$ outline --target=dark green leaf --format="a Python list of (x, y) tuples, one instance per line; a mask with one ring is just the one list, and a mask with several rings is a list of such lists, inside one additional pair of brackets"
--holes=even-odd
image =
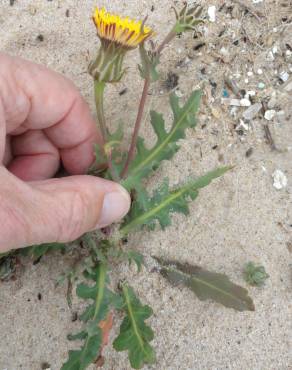
[(99, 264), (88, 277), (92, 280), (94, 277), (95, 284), (91, 286), (83, 283), (78, 285), (77, 290), (77, 294), (80, 298), (93, 300), (91, 301), (94, 302), (87, 307), (81, 318), (87, 324), (83, 331), (75, 335), (70, 335), (70, 340), (83, 339), (84, 343), (80, 350), (74, 351), (70, 351), (68, 361), (63, 366), (61, 370), (85, 370), (90, 364), (96, 360), (100, 353), (102, 342), (102, 331), (99, 326), (102, 321), (106, 319), (111, 302), (113, 293), (106, 286), (108, 282), (107, 273), (107, 267), (103, 264)]
[(186, 215), (189, 213), (188, 202), (195, 199), (198, 194), (198, 190), (206, 186), (214, 179), (224, 174), (231, 167), (223, 167), (210, 172), (200, 178), (190, 181), (181, 187), (173, 190), (169, 190), (168, 182), (166, 180), (162, 186), (155, 191), (152, 198), (145, 200), (143, 207), (138, 201), (133, 202), (131, 210), (125, 221), (120, 231), (123, 236), (127, 235), (132, 229), (146, 225), (152, 230), (155, 226), (156, 219), (160, 224), (163, 229), (171, 223), (170, 214), (174, 212), (182, 213)]
[(118, 351), (128, 351), (129, 358), (132, 368), (137, 369), (142, 368), (144, 364), (151, 364), (155, 362), (155, 353), (149, 342), (153, 340), (154, 335), (152, 329), (143, 322), (153, 314), (152, 309), (148, 306), (143, 306), (134, 293), (133, 289), (124, 284), (122, 288), (124, 303), (124, 309), (126, 313), (126, 316), (123, 321), (120, 328), (120, 333), (113, 343), (114, 348)]
[(184, 106), (180, 107), (177, 96), (173, 93), (170, 97), (170, 103), (173, 114), (173, 123), (171, 129), (168, 131), (166, 130), (164, 120), (162, 115), (154, 111), (151, 112), (151, 124), (157, 136), (157, 142), (151, 149), (147, 149), (144, 144), (144, 140), (139, 137), (137, 144), (137, 153), (129, 168), (129, 173), (127, 178), (121, 184), (129, 190), (136, 188), (139, 189), (141, 181), (160, 165), (161, 161), (171, 159), (178, 150), (180, 146), (176, 143), (181, 139), (185, 138), (185, 129), (196, 126), (196, 120), (195, 116), (199, 107), (201, 92), (199, 91), (194, 91)]
[(36, 260), (48, 253), (53, 251), (62, 250), (66, 247), (66, 244), (60, 243), (45, 243), (47, 244), (36, 245), (24, 248), (20, 250), (19, 251), (20, 254), (31, 257), (35, 260)]
[(101, 348), (102, 342), (102, 332), (100, 328), (98, 328), (99, 334), (92, 336), (87, 335), (84, 346), (79, 350), (69, 351), (69, 357), (67, 362), (62, 366), (61, 370), (84, 370), (92, 363), (96, 360), (99, 354)]
[(227, 307), (240, 311), (246, 311), (244, 310), (254, 311), (254, 305), (252, 300), (248, 295), (247, 290), (231, 282), (226, 275), (212, 272), (203, 269), (197, 266), (193, 266), (188, 264), (184, 264), (174, 261), (165, 261), (159, 258), (155, 258), (161, 264), (161, 274), (169, 281), (175, 285), (181, 284), (192, 290), (200, 300), (205, 301), (203, 300), (211, 299)]

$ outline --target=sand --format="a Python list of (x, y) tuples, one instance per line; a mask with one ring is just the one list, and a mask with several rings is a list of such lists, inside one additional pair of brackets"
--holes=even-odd
[[(157, 335), (153, 343), (157, 351), (157, 364), (144, 369), (167, 370), (291, 370), (291, 355), (288, 342), (291, 337), (291, 269), (292, 216), (291, 207), (292, 175), (291, 154), (292, 144), (291, 99), (275, 76), (274, 68), (289, 70), (290, 63), (283, 49), (271, 64), (266, 65), (261, 56), (276, 44), (284, 47), (282, 41), (292, 37), (282, 18), (289, 15), (289, 7), (282, 8), (280, 2), (264, 1), (256, 6), (265, 16), (259, 20), (229, 0), (233, 8), (231, 15), (217, 10), (225, 1), (202, 2), (207, 5), (216, 5), (217, 21), (206, 25), (208, 45), (196, 51), (192, 51), (195, 41), (190, 33), (175, 41), (165, 52), (161, 67), (162, 79), (171, 71), (179, 75), (179, 93), (184, 100), (193, 88), (205, 86), (206, 96), (203, 101), (196, 131), (190, 130), (181, 150), (170, 163), (163, 163), (160, 171), (149, 183), (149, 189), (168, 175), (172, 184), (177, 184), (189, 176), (201, 174), (222, 164), (234, 164), (235, 169), (202, 191), (197, 201), (191, 205), (191, 217), (173, 216), (173, 225), (165, 231), (135, 233), (129, 240), (129, 248), (138, 250), (147, 256), (154, 255), (178, 259), (229, 275), (233, 281), (248, 288), (256, 306), (256, 312), (239, 313), (210, 302), (200, 302), (189, 290), (173, 288), (152, 269), (152, 260), (147, 258), (147, 267), (138, 275), (133, 268), (119, 267), (111, 273), (114, 281), (127, 276), (144, 302), (152, 306), (155, 314), (150, 322)], [(0, 370), (40, 370), (47, 362), (52, 370), (58, 370), (67, 357), (67, 351), (75, 345), (67, 341), (66, 335), (80, 327), (80, 321), (72, 322), (72, 312), (81, 312), (82, 305), (74, 295), (72, 310), (68, 306), (66, 300), (66, 286), (54, 286), (60, 274), (69, 270), (76, 256), (55, 254), (44, 257), (36, 266), (24, 258), (14, 281), (4, 282), (0, 284)], [(51, 0), (16, 0), (12, 7), (7, 0), (0, 0), (0, 46), (5, 52), (42, 63), (72, 79), (79, 88), (93, 109), (91, 80), (86, 71), (88, 61), (95, 53), (98, 43), (90, 17), (95, 1)], [(245, 108), (239, 108), (233, 117), (230, 113), (230, 107), (221, 103), (223, 74), (239, 74), (237, 81), (242, 88), (256, 91), (259, 100), (268, 101), (273, 91), (277, 91), (275, 110), (285, 112), (269, 123), (261, 116), (256, 117), (247, 130), (239, 133), (234, 128)], [(126, 137), (130, 132), (142, 83), (136, 76), (137, 53), (133, 52), (128, 58), (129, 69), (125, 80), (109, 89), (107, 99), (107, 115), (112, 129), (118, 125), (119, 120), (125, 121)], [(102, 5), (108, 3), (111, 10), (139, 18), (149, 15), (149, 22), (157, 30), (158, 38), (167, 31), (173, 16), (170, 9), (172, 2), (167, 0), (114, 0), (97, 2)], [(270, 276), (263, 288), (248, 287), (243, 278), (242, 271), (244, 264), (250, 260), (263, 264)], [(152, 87), (151, 105), (171, 119), (167, 104), (168, 91), (162, 82)], [(104, 369), (125, 370), (130, 368), (125, 354), (116, 354), (109, 345), (105, 352), (106, 361)], [(272, 175), (276, 169), (284, 171), (289, 184), (281, 190), (274, 189)], [(263, 125), (268, 123), (279, 151), (273, 151), (265, 139)], [(155, 138), (152, 130), (148, 126), (142, 129), (149, 143)], [(212, 97), (210, 81), (217, 84), (216, 92)], [(228, 29), (225, 35), (217, 37), (225, 23)], [(264, 69), (264, 76), (255, 74), (259, 66)], [(266, 84), (262, 92), (257, 86), (261, 80)], [(241, 26), (245, 29), (247, 41), (243, 41)], [(247, 158), (246, 153), (251, 147), (254, 152)], [(238, 36), (240, 40), (238, 46), (232, 44)], [(119, 92), (127, 87), (127, 92), (120, 97)], [(111, 338), (117, 333), (117, 320)], [(246, 74), (249, 70), (255, 71), (251, 77)], [(257, 44), (262, 36), (263, 44)]]

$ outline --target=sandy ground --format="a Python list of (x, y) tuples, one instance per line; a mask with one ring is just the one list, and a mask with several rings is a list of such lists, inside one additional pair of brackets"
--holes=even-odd
[[(119, 266), (112, 274), (114, 279), (131, 275), (134, 279), (133, 285), (143, 301), (151, 305), (156, 313), (150, 322), (156, 333), (157, 364), (147, 368), (158, 370), (287, 370), (292, 368), (288, 342), (291, 337), (291, 270), (292, 216), (291, 204), (292, 178), (292, 139), (291, 95), (277, 76), (282, 70), (291, 74), (291, 55), (288, 51), (292, 44), (291, 13), (292, 5), (290, 1), (263, 1), (254, 6), (263, 13), (261, 19), (246, 11), (234, 1), (205, 0), (202, 4), (217, 5), (217, 22), (208, 24), (202, 30), (208, 44), (194, 51), (197, 41), (189, 34), (175, 41), (165, 52), (161, 68), (163, 80), (171, 70), (179, 76), (179, 94), (184, 97), (195, 87), (204, 87), (205, 95), (196, 131), (190, 131), (179, 153), (171, 163), (164, 163), (160, 172), (149, 184), (149, 188), (167, 175), (175, 185), (191, 174), (200, 174), (221, 164), (235, 164), (235, 169), (203, 191), (198, 199), (191, 207), (191, 217), (174, 216), (174, 225), (165, 232), (140, 232), (130, 237), (129, 246), (147, 255), (165, 256), (200, 265), (212, 270), (226, 273), (237, 283), (246, 286), (242, 276), (243, 265), (250, 260), (263, 264), (271, 277), (263, 288), (248, 288), (256, 306), (255, 313), (239, 313), (209, 302), (201, 303), (188, 290), (171, 288), (157, 273), (151, 272), (151, 260), (141, 274)], [(72, 310), (67, 307), (65, 286), (54, 287), (58, 276), (70, 268), (75, 257), (56, 254), (45, 257), (37, 266), (24, 259), (16, 280), (0, 284), (0, 370), (42, 370), (47, 362), (52, 370), (58, 370), (66, 358), (69, 345), (65, 335), (80, 328), (80, 322), (72, 322), (72, 312), (82, 310), (75, 296)], [(11, 7), (8, 0), (0, 0), (0, 44), (2, 50), (46, 65), (72, 78), (92, 107), (92, 91), (91, 80), (86, 71), (89, 58), (94, 55), (98, 43), (89, 17), (96, 2), (81, 0), (16, 0)], [(108, 89), (107, 114), (113, 128), (121, 118), (126, 124), (126, 132), (130, 132), (130, 126), (135, 116), (138, 92), (143, 85), (136, 75), (137, 55), (133, 52), (128, 59), (130, 67), (125, 81)], [(266, 105), (274, 95), (275, 103), (270, 105), (277, 113), (272, 121), (266, 121), (261, 113), (250, 122), (247, 128), (236, 128), (245, 109), (240, 107), (231, 113), (232, 107), (221, 101), (224, 73), (232, 75), (241, 89), (256, 91), (255, 101)], [(108, 2), (111, 10), (137, 17), (149, 16), (149, 22), (158, 31), (158, 37), (167, 30), (172, 19), (169, 0), (113, 0)], [(162, 83), (152, 87), (152, 106), (171, 118), (167, 106), (167, 87)], [(106, 362), (104, 369), (125, 370), (130, 368), (125, 354), (117, 354), (109, 347), (106, 351)], [(289, 184), (281, 190), (274, 189), (272, 175), (276, 169), (283, 171)], [(268, 124), (278, 150), (272, 150), (264, 135), (264, 124)], [(144, 128), (147, 140), (155, 138), (150, 128)], [(269, 61), (266, 56), (272, 49), (274, 59)], [(128, 86), (127, 93), (121, 96), (117, 93)], [(259, 89), (258, 85), (262, 80), (265, 88)], [(251, 147), (251, 156), (245, 154)], [(229, 90), (229, 97), (236, 97)], [(259, 67), (264, 74), (258, 74)], [(225, 2), (225, 7), (218, 11)]]

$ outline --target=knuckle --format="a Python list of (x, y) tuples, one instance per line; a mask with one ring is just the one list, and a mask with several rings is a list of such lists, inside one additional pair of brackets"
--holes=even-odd
[(62, 215), (63, 221), (62, 219), (60, 223), (60, 227), (58, 233), (58, 239), (63, 242), (75, 240), (79, 237), (85, 232), (88, 225), (88, 214), (91, 208), (89, 197), (85, 194), (79, 191), (75, 191), (68, 195), (67, 200), (68, 204), (64, 208), (66, 215)]

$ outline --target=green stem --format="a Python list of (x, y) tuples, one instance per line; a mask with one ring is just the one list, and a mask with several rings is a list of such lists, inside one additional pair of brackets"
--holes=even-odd
[[(103, 145), (105, 146), (108, 141), (108, 132), (107, 130), (105, 117), (104, 110), (104, 100), (105, 82), (96, 80), (94, 80), (94, 85), (95, 99), (97, 116), (102, 136)], [(111, 150), (108, 151), (110, 152), (106, 153), (105, 153), (108, 160), (108, 167), (112, 178), (115, 182), (119, 182), (119, 177), (116, 173), (113, 167), (112, 162)]]
[(101, 131), (103, 143), (104, 145), (107, 141), (107, 131), (104, 112), (104, 98), (105, 82), (101, 82), (96, 80), (95, 79), (94, 84), (95, 100), (97, 116), (99, 124)]

